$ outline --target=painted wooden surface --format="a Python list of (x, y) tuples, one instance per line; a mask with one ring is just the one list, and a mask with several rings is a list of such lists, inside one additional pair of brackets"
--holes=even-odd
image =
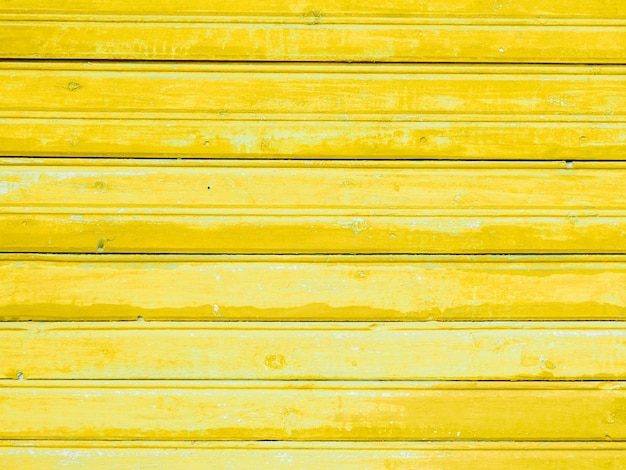
[(32, 323), (3, 323), (0, 327), (0, 379), (47, 379), (280, 379), (303, 380), (548, 380), (555, 379), (576, 380), (587, 379), (626, 380), (626, 325), (609, 322), (551, 322), (387, 323), (307, 322), (237, 323), (204, 322)]
[(417, 119), (432, 115), (475, 115), (509, 121), (521, 116), (534, 121), (546, 120), (546, 115), (556, 120), (571, 121), (581, 116), (602, 121), (623, 119), (626, 109), (626, 67), (539, 65), (440, 65), (284, 64), (214, 63), (186, 64), (109, 62), (101, 63), (54, 61), (34, 62), (6, 61), (0, 65), (2, 89), (0, 108), (3, 113), (14, 111), (16, 116), (42, 117), (47, 112), (69, 117), (86, 113), (99, 116), (156, 116), (160, 118), (206, 116), (215, 118), (256, 117), (282, 116), (305, 120), (319, 115), (338, 120), (357, 120), (364, 117)]
[(431, 0), (234, 0), (227, 2), (144, 0), (8, 0), (0, 3), (0, 465), (2, 469), (272, 468), (405, 469), (626, 469), (626, 2), (605, 0)]
[[(433, 18), (489, 18), (505, 22), (513, 18), (535, 20), (539, 18), (552, 19), (566, 18), (590, 21), (596, 19), (619, 21), (626, 18), (626, 5), (610, 0), (597, 0), (590, 2), (583, 0), (569, 0), (565, 2), (554, 0), (522, 0), (497, 4), (483, 0), (435, 0), (428, 2), (417, 0), (318, 0), (314, 3), (326, 16), (337, 19), (344, 18), (344, 22), (352, 22), (354, 18), (404, 18), (408, 21), (412, 18), (428, 17)], [(140, 0), (130, 3), (123, 0), (110, 0), (105, 3), (97, 0), (75, 0), (69, 4), (62, 0), (11, 0), (0, 7), (0, 12), (9, 18), (50, 17), (87, 17), (91, 19), (98, 16), (128, 15), (137, 20), (162, 15), (176, 17), (184, 21), (195, 22), (202, 18), (211, 17), (224, 23), (235, 23), (238, 17), (242, 22), (247, 18), (257, 23), (264, 18), (284, 18), (285, 22), (298, 18), (305, 10), (307, 3), (300, 0), (232, 0), (228, 2), (206, 2), (202, 0), (181, 0), (174, 4), (165, 0)]]
[(367, 158), (516, 160), (567, 159), (623, 160), (626, 139), (624, 120), (626, 86), (623, 67), (603, 67), (446, 65), (186, 64), (27, 62), (5, 62), (0, 64), (0, 154), (4, 155), (47, 156), (165, 156), (281, 158)]
[(540, 1), (466, 1), (444, 0), (426, 2), (413, 0), (395, 1), (319, 0), (315, 2), (301, 1), (257, 1), (203, 2), (196, 0), (172, 3), (144, 0), (135, 2), (83, 0), (68, 5), (63, 1), (14, 0), (4, 3), (0, 9), (0, 53), (2, 57), (23, 58), (119, 59), (160, 60), (382, 61), (403, 62), (509, 62), (622, 63), (626, 57), (626, 8), (621, 1), (544, 0)]
[(0, 382), (0, 439), (209, 440), (549, 440), (626, 440), (626, 385), (622, 382), (402, 382), (350, 381), (346, 382), (268, 381), (63, 381), (12, 380)]
[(496, 162), (332, 161), (212, 160), (54, 159), (0, 158), (3, 182), (0, 188), (0, 206), (4, 212), (115, 213), (121, 209), (130, 214), (151, 213), (261, 213), (298, 214), (307, 212), (336, 213), (356, 211), (375, 214), (408, 211), (415, 215), (450, 214), (513, 214), (568, 215), (583, 214), (620, 216), (626, 212), (626, 162), (516, 162), (506, 163)]
[[(451, 218), (405, 215), (396, 216), (308, 215), (144, 215), (112, 214), (62, 215), (48, 213), (0, 214), (0, 242), (7, 251), (20, 252), (117, 253), (283, 253), (287, 254), (308, 253), (577, 253), (622, 253), (626, 240), (626, 220), (622, 217), (585, 216), (581, 217), (557, 216), (531, 217), (490, 217), (462, 216)], [(249, 237), (252, 229), (255, 237)]]
[(191, 256), (39, 255), (3, 255), (0, 264), (0, 319), (12, 320), (135, 320), (139, 317), (149, 320), (324, 320), (329, 321), (446, 320), (622, 320), (626, 314), (626, 258), (622, 256), (404, 256)]
[(623, 443), (607, 442), (577, 443), (523, 442), (486, 442), (482, 443), (446, 442), (435, 443), (409, 442), (302, 443), (290, 442), (159, 442), (52, 441), (6, 441), (0, 449), (0, 456), (5, 470), (48, 470), (52, 468), (81, 469), (164, 468), (178, 470), (216, 468), (239, 470), (257, 469), (264, 470), (283, 470), (321, 468), (348, 470), (378, 469), (413, 470), (417, 468), (425, 470), (461, 470), (475, 468), (499, 470), (503, 468), (522, 468), (528, 470), (561, 470), (567, 468), (586, 470), (620, 470), (626, 465), (626, 447)]
[(316, 165), (306, 161), (298, 164), (246, 163), (230, 165), (226, 162), (193, 166), (130, 165), (98, 167), (93, 160), (76, 166), (9, 165), (16, 160), (4, 160), (10, 164), (1, 167), (6, 178), (0, 189), (0, 243), (5, 251), (26, 252), (131, 253), (573, 253), (623, 253), (626, 242), (626, 168), (623, 163), (612, 165), (549, 165), (518, 164), (514, 171), (505, 165), (429, 164), (358, 164)]
[(622, 161), (624, 157), (626, 134), (623, 122), (616, 122), (611, 119), (590, 121), (583, 117), (575, 121), (515, 122), (483, 120), (453, 121), (445, 116), (429, 117), (437, 120), (425, 122), (419, 119), (386, 121), (375, 119), (352, 121), (311, 119), (270, 121), (233, 119), (213, 120), (172, 118), (165, 121), (144, 116), (137, 119), (126, 117), (102, 118), (97, 115), (63, 117), (57, 112), (54, 116), (34, 117), (0, 117), (0, 155), (99, 157), (225, 158), (338, 159), (363, 159), (512, 160), (566, 160), (585, 159)]

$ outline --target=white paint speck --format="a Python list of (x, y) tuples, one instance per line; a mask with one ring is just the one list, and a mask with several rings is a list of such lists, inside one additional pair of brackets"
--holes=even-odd
[(481, 227), (482, 223), (482, 221), (478, 220), (472, 220), (474, 221), (470, 221), (465, 224), (467, 228), (477, 228)]

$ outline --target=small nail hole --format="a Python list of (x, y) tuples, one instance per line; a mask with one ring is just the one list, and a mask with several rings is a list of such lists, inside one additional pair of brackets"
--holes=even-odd
[(207, 186), (207, 190), (211, 190), (211, 187), (209, 186)]

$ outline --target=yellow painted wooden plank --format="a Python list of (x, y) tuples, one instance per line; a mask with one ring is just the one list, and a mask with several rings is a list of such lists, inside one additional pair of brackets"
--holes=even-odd
[[(426, 3), (419, 0), (317, 0), (314, 5), (325, 17), (336, 18), (344, 17), (348, 23), (355, 18), (428, 18), (468, 18), (541, 19), (555, 18), (578, 19), (626, 19), (626, 5), (612, 0), (597, 0), (590, 2), (583, 0), (522, 0), (498, 3), (484, 0), (433, 0)], [(53, 15), (61, 17), (86, 15), (92, 18), (102, 15), (128, 15), (133, 17), (158, 16), (162, 15), (180, 17), (183, 22), (186, 18), (209, 17), (223, 18), (222, 22), (230, 22), (239, 17), (246, 18), (282, 17), (286, 19), (297, 19), (312, 8), (310, 3), (303, 0), (232, 0), (228, 3), (197, 0), (180, 0), (173, 4), (165, 0), (137, 0), (133, 2), (122, 0), (109, 0), (105, 3), (98, 0), (76, 0), (68, 4), (63, 0), (13, 0), (1, 4), (0, 11), (1, 16), (27, 18), (42, 15)]]
[(624, 253), (626, 244), (626, 216), (566, 215), (555, 216), (491, 215), (427, 216), (408, 213), (399, 215), (344, 214), (340, 215), (294, 214), (252, 215), (238, 213), (225, 215), (101, 214), (84, 214), (80, 207), (75, 214), (36, 213), (0, 214), (0, 246), (7, 252), (86, 253), (146, 253), (255, 254), (273, 253), (284, 254), (337, 254), (341, 253), (408, 254), (466, 253), (471, 254), (510, 253)]
[(402, 1), (318, 1), (313, 4), (303, 1), (264, 1), (202, 2), (198, 0), (176, 3), (176, 7), (163, 1), (112, 2), (80, 1), (70, 6), (60, 1), (46, 2), (29, 0), (5, 2), (0, 9), (0, 53), (2, 57), (23, 58), (42, 58), (200, 60), (280, 60), (314, 61), (531, 62), (623, 63), (626, 56), (626, 9), (621, 2), (570, 0), (562, 3), (555, 0), (506, 2), (441, 0), (436, 2)]
[(3, 182), (0, 191), (0, 210), (4, 213), (45, 212), (79, 214), (124, 212), (133, 214), (174, 213), (215, 214), (226, 213), (289, 214), (327, 213), (398, 214), (409, 209), (412, 215), (479, 215), (567, 215), (571, 217), (584, 214), (621, 216), (626, 214), (626, 163), (616, 163), (597, 165), (561, 162), (556, 164), (530, 163), (486, 163), (380, 162), (342, 162), (332, 163), (264, 161), (249, 162), (228, 160), (175, 162), (163, 165), (163, 160), (123, 161), (118, 160), (50, 159), (24, 162), (18, 158), (0, 160), (0, 173)]
[(262, 161), (255, 166), (220, 163), (209, 165), (171, 167), (139, 166), (99, 167), (84, 161), (79, 167), (10, 165), (17, 161), (8, 159), (0, 168), (4, 181), (0, 190), (0, 245), (7, 251), (23, 252), (194, 253), (623, 253), (626, 246), (626, 195), (624, 183), (626, 169), (623, 164), (598, 168), (562, 164), (561, 168), (486, 166), (389, 166), (313, 166), (306, 162), (285, 167)]
[(82, 469), (143, 468), (177, 470), (216, 468), (274, 470), (317, 468), (331, 468), (344, 470), (385, 469), (407, 470), (416, 468), (430, 470), (445, 468), (450, 470), (520, 468), (528, 470), (554, 470), (568, 468), (583, 470), (617, 470), (626, 467), (626, 446), (622, 443), (603, 442), (583, 443), (511, 443), (457, 443), (453, 442), (431, 443), (414, 442), (344, 443), (246, 442), (240, 443), (172, 442), (136, 442), (32, 441), (0, 441), (0, 456), (5, 470), (47, 470), (51, 468)]
[(455, 323), (348, 323), (344, 322), (248, 323), (127, 322), (109, 323), (19, 323), (2, 323), (0, 327), (0, 378), (47, 379), (255, 379), (336, 380), (537, 380), (626, 379), (626, 323), (604, 322)]
[(50, 381), (0, 380), (0, 439), (204, 440), (538, 440), (626, 440), (626, 385), (622, 382), (399, 382), (214, 381), (136, 381)]
[(36, 117), (72, 117), (74, 113), (94, 112), (97, 117), (122, 115), (136, 118), (132, 113), (161, 118), (202, 116), (219, 120), (240, 117), (263, 119), (298, 116), (301, 120), (316, 116), (338, 120), (376, 119), (427, 120), (429, 115), (450, 115), (447, 120), (454, 120), (457, 115), (507, 116), (506, 121), (524, 120), (543, 121), (547, 114), (568, 122), (591, 116), (613, 120), (626, 116), (626, 66), (615, 67), (544, 65), (521, 66), (467, 65), (416, 65), (248, 64), (179, 64), (59, 62), (7, 62), (0, 63), (0, 113), (18, 111), (17, 116)]
[(148, 156), (336, 158), (553, 159), (622, 160), (626, 144), (625, 111), (626, 82), (623, 67), (505, 66), (455, 66), (267, 64), (106, 64), (5, 62), (0, 67), (0, 155)]
[(53, 118), (12, 117), (0, 119), (0, 155), (51, 156), (189, 157), (224, 158), (260, 158), (393, 159), (566, 160), (583, 159), (606, 160), (623, 160), (626, 143), (626, 128), (622, 122), (590, 122), (583, 119), (578, 122), (477, 122), (355, 121), (285, 120), (265, 122), (261, 120), (226, 120), (148, 119)]
[(0, 318), (4, 320), (109, 320), (113, 319), (248, 320), (475, 320), (479, 319), (556, 320), (617, 320), (626, 317), (626, 258), (622, 256), (543, 256), (534, 257), (476, 256), (203, 256), (1, 255), (0, 269)]

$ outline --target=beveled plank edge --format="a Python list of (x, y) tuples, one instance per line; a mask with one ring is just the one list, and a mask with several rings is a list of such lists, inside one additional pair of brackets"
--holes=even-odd
[(561, 130), (576, 129), (607, 130), (622, 130), (626, 121), (626, 114), (605, 114), (601, 113), (589, 114), (474, 114), (460, 113), (456, 114), (426, 113), (421, 114), (387, 113), (372, 114), (359, 112), (341, 113), (274, 113), (260, 114), (255, 112), (247, 113), (199, 113), (193, 110), (125, 111), (108, 111), (107, 109), (42, 111), (36, 110), (12, 110), (0, 109), (0, 119), (4, 125), (17, 123), (35, 125), (47, 124), (72, 126), (97, 123), (120, 125), (125, 124), (131, 127), (139, 127), (156, 123), (167, 122), (181, 127), (203, 125), (210, 123), (219, 123), (224, 126), (260, 126), (272, 123), (288, 126), (302, 125), (305, 121), (320, 126), (410, 126), (425, 130), (436, 130), (444, 126), (461, 126), (476, 128), (492, 126), (507, 129), (519, 129), (525, 127), (529, 129), (556, 128)]
[(74, 13), (56, 13), (32, 12), (24, 13), (0, 12), (0, 22), (23, 25), (35, 25), (43, 23), (58, 24), (59, 28), (76, 23), (125, 25), (137, 28), (137, 24), (148, 25), (163, 25), (173, 27), (190, 24), (207, 26), (232, 25), (253, 27), (257, 25), (289, 28), (306, 27), (342, 26), (348, 28), (387, 26), (408, 27), (490, 27), (503, 27), (526, 28), (533, 30), (556, 28), (587, 28), (595, 30), (603, 28), (618, 28), (626, 25), (626, 18), (611, 18), (596, 16), (575, 18), (558, 15), (536, 17), (494, 16), (481, 15), (477, 16), (465, 15), (456, 17), (443, 14), (439, 15), (400, 15), (396, 14), (387, 16), (359, 14), (324, 14), (312, 8), (299, 14), (249, 14), (239, 13), (231, 15), (225, 14), (214, 14), (182, 13), (177, 15), (169, 14), (120, 13), (122, 14), (80, 12)]
[(571, 161), (562, 159), (545, 161), (509, 160), (505, 161), (497, 160), (379, 160), (358, 159), (352, 160), (314, 159), (250, 159), (188, 158), (170, 159), (158, 158), (108, 157), (97, 158), (91, 157), (30, 157), (0, 156), (0, 172), (4, 166), (44, 167), (51, 166), (74, 167), (100, 167), (199, 168), (299, 168), (312, 169), (325, 168), (340, 169), (386, 169), (445, 170), (486, 169), (557, 170), (626, 170), (626, 155), (623, 161)]
[(44, 13), (0, 13), (0, 25), (34, 26), (43, 24), (56, 26), (60, 29), (68, 26), (85, 24), (90, 26), (121, 25), (130, 28), (138, 29), (144, 26), (152, 27), (161, 25), (168, 28), (184, 27), (188, 25), (210, 27), (223, 27), (224, 25), (250, 28), (259, 27), (323, 29), (325, 27), (342, 27), (348, 29), (376, 28), (383, 26), (403, 28), (430, 28), (443, 27), (494, 28), (501, 27), (537, 30), (571, 29), (575, 30), (588, 29), (594, 32), (604, 29), (608, 32), (622, 29), (626, 24), (626, 18), (605, 18), (601, 17), (569, 18), (564, 16), (540, 17), (514, 17), (464, 16), (454, 17), (445, 15), (435, 16), (410, 16), (392, 15), (388, 16), (344, 15), (325, 15), (316, 10), (309, 10), (301, 14), (269, 15), (220, 15), (182, 14), (178, 15), (164, 14), (110, 14), (70, 13), (66, 14)]
[[(315, 5), (322, 16), (372, 16), (372, 10), (379, 16), (413, 16), (422, 15), (432, 17), (445, 16), (462, 17), (514, 17), (547, 18), (564, 16), (569, 18), (610, 17), (620, 18), (626, 15), (625, 7), (618, 2), (599, 0), (590, 3), (579, 0), (570, 0), (566, 4), (553, 0), (538, 2), (523, 0), (512, 3), (492, 4), (487, 2), (456, 2), (449, 0), (439, 0), (427, 6), (417, 2), (402, 0), (395, 2), (377, 2), (373, 0), (358, 2), (347, 0), (332, 1), (328, 0), (318, 0)], [(213, 14), (232, 16), (297, 15), (309, 12), (312, 8), (299, 3), (286, 0), (264, 1), (256, 2), (252, 9), (246, 0), (233, 0), (223, 5), (208, 5), (198, 0), (183, 0), (177, 9), (168, 3), (139, 0), (131, 3), (115, 0), (103, 3), (92, 0), (77, 0), (70, 4), (57, 0), (23, 0), (19, 2), (11, 2), (0, 7), (0, 11), (7, 13), (43, 13), (72, 14), (83, 12), (93, 14), (109, 13), (119, 15), (119, 11), (125, 14), (147, 13), (176, 16), (182, 13)]]
[(207, 73), (260, 74), (291, 73), (298, 74), (336, 74), (349, 76), (353, 74), (396, 75), (416, 74), (425, 75), (512, 75), (522, 79), (529, 75), (588, 76), (598, 79), (626, 75), (626, 64), (617, 64), (611, 65), (599, 64), (541, 63), (486, 63), (387, 63), (373, 64), (369, 63), (303, 62), (234, 62), (230, 61), (186, 62), (144, 60), (134, 61), (122, 60), (92, 61), (88, 60), (52, 59), (31, 60), (17, 59), (0, 60), (0, 70), (29, 71), (125, 72), (139, 75), (143, 72)]
[(92, 330), (105, 331), (134, 330), (163, 331), (172, 330), (176, 331), (215, 330), (271, 331), (276, 330), (311, 331), (321, 330), (352, 331), (396, 331), (400, 332), (441, 330), (446, 331), (483, 331), (487, 330), (524, 331), (533, 330), (594, 331), (598, 330), (617, 331), (626, 330), (626, 320), (555, 321), (557, 320), (533, 321), (514, 320), (510, 321), (498, 320), (454, 321), (408, 321), (404, 322), (382, 321), (276, 321), (272, 322), (254, 321), (229, 322), (225, 321), (114, 321), (102, 322), (88, 321), (74, 322), (6, 321), (0, 322), (0, 331), (14, 331), (34, 333), (44, 333), (48, 331), (87, 331)]
[(167, 441), (149, 440), (131, 441), (91, 440), (0, 440), (0, 449), (24, 449), (37, 448), (64, 449), (70, 447), (84, 449), (96, 448), (109, 449), (177, 449), (181, 448), (193, 449), (274, 450), (282, 449), (305, 450), (428, 450), (511, 450), (528, 451), (561, 450), (626, 450), (626, 442), (572, 441), (414, 441), (184, 441)]
[(384, 169), (395, 170), (399, 169), (418, 170), (564, 170), (626, 170), (626, 155), (624, 160), (609, 161), (556, 159), (556, 160), (432, 160), (425, 159), (415, 160), (345, 159), (341, 160), (318, 158), (289, 159), (239, 158), (226, 159), (214, 158), (135, 158), (130, 155), (126, 157), (66, 157), (0, 156), (0, 168), (13, 166), (28, 167), (47, 167), (51, 166), (84, 168), (95, 167), (107, 168), (112, 167), (133, 168), (137, 167), (160, 168), (244, 168), (248, 169), (265, 168), (330, 169), (350, 169), (373, 170)]
[(621, 380), (553, 381), (519, 381), (497, 380), (492, 381), (470, 380), (455, 381), (451, 380), (438, 381), (426, 380), (333, 380), (329, 381), (311, 380), (227, 380), (214, 379), (204, 380), (165, 380), (161, 379), (151, 380), (94, 380), (80, 379), (72, 380), (56, 379), (52, 380), (38, 379), (27, 380), (23, 379), (12, 379), (10, 380), (0, 380), (0, 389), (90, 389), (185, 390), (310, 390), (375, 390), (379, 391), (390, 390), (410, 390), (445, 391), (449, 390), (466, 391), (506, 391), (510, 390), (539, 391), (545, 390), (554, 391), (566, 390), (571, 391), (595, 390), (600, 391), (626, 391), (626, 381)]
[(626, 264), (626, 254), (170, 254), (166, 253), (160, 254), (70, 253), (14, 253), (0, 252), (0, 261), (14, 262), (33, 261), (65, 262), (114, 263), (164, 263), (179, 262), (202, 263), (231, 263), (235, 262), (256, 263), (321, 263), (325, 264), (342, 263), (348, 264), (411, 263), (488, 263), (505, 268), (513, 264), (540, 263), (568, 264), (573, 263), (593, 267), (592, 263)]

